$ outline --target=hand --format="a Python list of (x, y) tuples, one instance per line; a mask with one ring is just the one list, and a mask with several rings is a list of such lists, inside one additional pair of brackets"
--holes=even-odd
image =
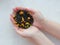
[(21, 7), (17, 7), (13, 9), (13, 14), (11, 15), (15, 15), (15, 13), (19, 10), (25, 10), (29, 11), (34, 20), (34, 21), (33, 25), (41, 29), (42, 29), (42, 26), (45, 21), (45, 19), (41, 13), (41, 12), (36, 10), (25, 8)]
[[(10, 19), (14, 26), (15, 29), (17, 33), (23, 37), (30, 39), (32, 38), (34, 43), (35, 42), (37, 45), (54, 45), (55, 44), (50, 41), (41, 31), (40, 32), (38, 28), (41, 28), (43, 23), (44, 23), (45, 20), (44, 18), (40, 12), (36, 11), (37, 10), (27, 9), (27, 8), (21, 8), (21, 7), (15, 8), (11, 16), (10, 16)], [(13, 18), (16, 13), (17, 10), (27, 10), (27, 11), (30, 11), (32, 16), (33, 16), (34, 22), (33, 25), (28, 28), (28, 29), (22, 29), (22, 28), (20, 28), (18, 26), (16, 26), (15, 21)], [(37, 27), (39, 27), (37, 28)]]
[(53, 45), (55, 44), (51, 42), (41, 31), (40, 32), (38, 28), (34, 26), (30, 26), (28, 29), (24, 29), (18, 28), (14, 22), (15, 22), (12, 15), (11, 14), (10, 18), (14, 26), (16, 32), (23, 37), (28, 39), (30, 41), (37, 45)]
[[(27, 29), (18, 28), (18, 26), (16, 26), (15, 21), (13, 18), (17, 10), (26, 10), (30, 11), (32, 15), (34, 14), (32, 10), (27, 9), (23, 8), (19, 7), (21, 8), (16, 8), (18, 9), (15, 8), (11, 16), (10, 17), (11, 20), (17, 33), (22, 36), (27, 38), (30, 37), (34, 37), (32, 36), (36, 34), (35, 33), (39, 32), (39, 29), (33, 25), (31, 26)], [(34, 21), (34, 23), (35, 23), (35, 22)]]
[(14, 22), (14, 20), (11, 14), (10, 18), (12, 22), (17, 33), (23, 37), (29, 38), (34, 36), (32, 35), (35, 35), (35, 33), (39, 32), (38, 28), (34, 27), (36, 26), (31, 26), (27, 29), (18, 28)]

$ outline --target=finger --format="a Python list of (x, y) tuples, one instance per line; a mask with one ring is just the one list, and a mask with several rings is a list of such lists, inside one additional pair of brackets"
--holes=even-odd
[(17, 7), (13, 9), (13, 14), (17, 14), (15, 13), (19, 10), (25, 10), (29, 11), (25, 8), (21, 7)]
[(12, 15), (10, 15), (10, 20), (13, 21), (11, 22), (15, 24), (16, 22), (13, 18), (15, 17)]
[[(17, 30), (18, 29), (16, 28), (21, 29), (23, 28), (19, 28), (17, 24), (16, 25), (16, 21), (13, 19), (13, 15), (10, 15), (10, 19), (13, 24), (15, 29)], [(19, 30), (22, 31), (24, 30)]]
[(18, 10), (15, 8), (12, 10), (15, 12)]
[(13, 25), (15, 30), (18, 30), (20, 28), (13, 22), (15, 22), (12, 16), (11, 15), (10, 19)]
[(17, 23), (13, 18), (13, 15), (10, 15), (10, 19), (13, 24), (13, 25), (17, 26), (16, 22)]
[(25, 8), (21, 7), (17, 7), (12, 10), (15, 12), (17, 12), (19, 10), (25, 10)]
[(28, 8), (26, 8), (24, 9), (32, 13), (33, 15), (36, 11), (34, 9)]
[(12, 10), (15, 12), (17, 12), (19, 10), (25, 10), (31, 12), (33, 14), (37, 11), (34, 10), (29, 8), (17, 7)]

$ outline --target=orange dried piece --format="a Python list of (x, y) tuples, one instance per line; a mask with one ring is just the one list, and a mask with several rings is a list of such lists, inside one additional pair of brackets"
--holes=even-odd
[(30, 17), (27, 18), (30, 19)]
[(21, 15), (25, 13), (22, 11), (19, 12), (20, 16)]
[(17, 24), (17, 22), (13, 22), (16, 24)]
[(18, 26), (19, 26), (19, 24), (15, 25)]

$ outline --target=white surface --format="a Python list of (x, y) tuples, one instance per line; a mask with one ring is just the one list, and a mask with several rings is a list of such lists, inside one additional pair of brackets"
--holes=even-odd
[[(30, 43), (26, 40), (22, 38), (17, 34), (16, 33), (14, 30), (9, 18), (10, 14), (12, 13), (12, 9), (17, 6), (20, 6), (32, 8), (39, 9), (45, 17), (48, 17), (46, 18), (57, 22), (60, 23), (60, 0), (0, 0), (0, 45), (29, 45)], [(52, 40), (52, 43), (53, 41), (56, 45), (60, 45), (60, 40), (58, 40), (51, 36), (47, 34), (46, 34), (48, 38)]]

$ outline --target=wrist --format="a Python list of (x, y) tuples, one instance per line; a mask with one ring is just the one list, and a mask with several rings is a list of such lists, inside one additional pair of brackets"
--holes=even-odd
[(35, 40), (33, 41), (39, 45), (54, 45), (45, 35), (41, 32), (39, 32), (33, 36), (32, 39), (33, 40)]
[(36, 32), (32, 37), (32, 39), (36, 39), (34, 40), (39, 39), (41, 38), (44, 39), (45, 35), (40, 31)]
[(42, 30), (45, 30), (45, 24), (47, 23), (47, 19), (45, 17), (41, 22), (41, 27), (38, 27)]

